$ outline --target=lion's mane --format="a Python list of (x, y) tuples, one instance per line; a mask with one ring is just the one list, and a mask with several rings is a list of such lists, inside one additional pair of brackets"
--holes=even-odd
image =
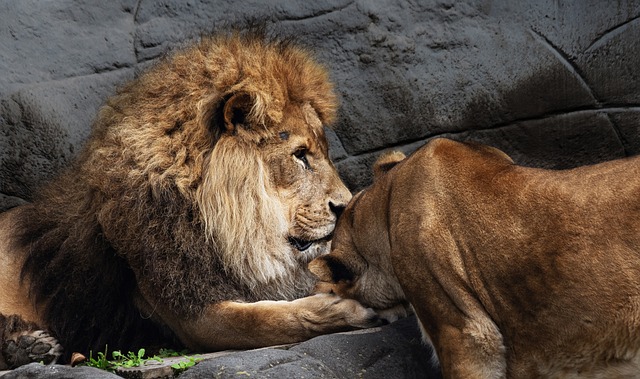
[[(146, 73), (119, 90), (100, 110), (87, 144), (69, 168), (43, 190), (34, 202), (18, 213), (19, 242), (28, 253), (21, 276), (30, 278), (32, 297), (45, 308), (44, 320), (68, 352), (95, 350), (107, 344), (123, 349), (172, 339), (171, 333), (151, 321), (154, 309), (161, 306), (186, 317), (196, 316), (208, 303), (231, 299), (250, 301), (265, 299), (290, 299), (307, 294), (312, 279), (287, 252), (285, 218), (260, 158), (252, 148), (226, 139), (217, 143), (223, 131), (221, 105), (236, 93), (246, 93), (252, 101), (248, 119), (264, 128), (263, 133), (274, 133), (266, 126), (281, 121), (286, 102), (310, 103), (323, 123), (332, 122), (337, 103), (326, 72), (307, 52), (286, 41), (270, 39), (261, 34), (233, 32), (222, 36), (201, 38), (195, 45), (171, 54)], [(149, 314), (141, 314), (139, 295), (141, 289), (157, 292), (162, 304), (146, 304)]]

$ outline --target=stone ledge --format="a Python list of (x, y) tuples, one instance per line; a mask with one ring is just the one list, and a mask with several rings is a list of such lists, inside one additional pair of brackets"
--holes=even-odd
[[(207, 354), (194, 355), (204, 360), (177, 376), (180, 379), (231, 378), (245, 377), (252, 378), (328, 378), (336, 379), (365, 378), (440, 378), (439, 370), (431, 363), (432, 349), (422, 343), (415, 316), (411, 316), (386, 326), (358, 331), (320, 336), (298, 344), (263, 348), (245, 351), (226, 351)], [(166, 358), (163, 363), (152, 362), (140, 368), (121, 369), (114, 374), (88, 367), (74, 367), (59, 365), (45, 366), (35, 363), (4, 373), (3, 379), (48, 377), (54, 379), (70, 378), (77, 379), (101, 378), (108, 379), (120, 378), (135, 379), (156, 379), (173, 377), (172, 364), (185, 358)]]

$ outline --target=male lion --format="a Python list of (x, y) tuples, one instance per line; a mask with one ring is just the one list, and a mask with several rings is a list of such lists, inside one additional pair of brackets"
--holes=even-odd
[[(516, 166), (507, 155), (495, 148), (437, 138), (385, 173), (379, 174), (371, 187), (355, 196), (342, 215), (337, 225), (330, 255), (320, 257), (310, 263), (310, 269), (323, 280), (319, 285), (323, 290), (359, 300), (365, 305), (384, 310), (407, 301), (411, 303), (419, 319), (424, 339), (433, 343), (445, 378), (637, 378), (640, 372), (640, 182), (640, 156), (563, 171), (554, 171)], [(393, 165), (394, 159), (386, 157), (376, 170), (381, 172)]]
[(299, 341), (323, 333), (376, 324), (377, 315), (354, 301), (326, 295), (309, 296), (316, 279), (306, 268), (309, 261), (327, 250), (337, 216), (351, 197), (329, 159), (323, 126), (334, 119), (336, 98), (326, 72), (304, 49), (251, 32), (235, 32), (201, 39), (197, 44), (175, 53), (117, 92), (100, 111), (89, 140), (71, 167), (43, 189), (34, 202), (0, 215), (0, 331), (3, 341), (0, 368), (14, 367), (32, 360), (53, 360), (61, 351), (52, 336), (64, 347), (66, 353), (100, 351), (108, 344), (110, 350), (174, 343), (199, 351), (233, 348), (248, 348)]

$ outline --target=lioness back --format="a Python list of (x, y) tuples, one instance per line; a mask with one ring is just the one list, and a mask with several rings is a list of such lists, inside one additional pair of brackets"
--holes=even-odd
[[(501, 153), (447, 140), (438, 140), (399, 166), (393, 174), (394, 190), (389, 206), (392, 240), (397, 248), (392, 250), (393, 266), (401, 272), (415, 266), (415, 259), (394, 252), (418, 250), (426, 262), (460, 261), (462, 266), (452, 265), (453, 272), (464, 276), (474, 290), (478, 302), (509, 343), (506, 353), (508, 362), (514, 350), (548, 363), (549, 367), (539, 366), (534, 369), (546, 377), (565, 364), (568, 372), (587, 366), (635, 356), (640, 346), (640, 185), (640, 156), (568, 170), (546, 170), (516, 166)], [(524, 363), (511, 365), (513, 372), (529, 373), (535, 370)], [(424, 217), (428, 219), (418, 234), (409, 224)], [(466, 295), (456, 294), (458, 284), (452, 284), (449, 291), (462, 302)], [(447, 230), (450, 237), (434, 242), (434, 236), (441, 234)], [(553, 362), (563, 355), (568, 358), (555, 368)], [(429, 202), (422, 200), (425, 193), (429, 194)], [(414, 204), (408, 208), (400, 204)]]

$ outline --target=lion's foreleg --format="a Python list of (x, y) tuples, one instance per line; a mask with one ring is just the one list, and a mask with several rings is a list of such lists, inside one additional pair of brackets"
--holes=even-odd
[(321, 294), (290, 301), (262, 301), (250, 303), (227, 301), (211, 305), (206, 309), (203, 315), (196, 320), (179, 322), (177, 330), (179, 337), (186, 346), (197, 351), (211, 351), (227, 349), (244, 349), (299, 342), (321, 334), (375, 326), (380, 322), (375, 312), (364, 307), (354, 300), (343, 299), (333, 295)]

